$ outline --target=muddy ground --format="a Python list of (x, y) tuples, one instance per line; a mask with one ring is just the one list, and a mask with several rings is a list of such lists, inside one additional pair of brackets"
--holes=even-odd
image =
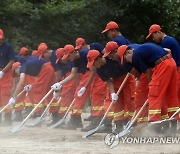
[[(47, 129), (46, 125), (47, 121), (40, 127), (32, 127), (34, 128), (27, 127), (19, 132), (14, 134), (10, 132), (11, 127), (0, 126), (0, 154), (146, 154), (180, 154), (180, 142), (175, 144), (169, 144), (171, 143), (163, 144), (158, 143), (152, 144), (135, 144), (127, 143), (125, 144), (121, 143), (112, 149), (106, 146), (104, 142), (104, 136), (107, 134), (96, 134), (84, 140), (81, 136), (85, 134), (79, 130), (64, 130), (59, 128), (57, 129)], [(20, 123), (15, 123), (12, 125), (17, 125)], [(180, 137), (180, 135), (177, 136)]]

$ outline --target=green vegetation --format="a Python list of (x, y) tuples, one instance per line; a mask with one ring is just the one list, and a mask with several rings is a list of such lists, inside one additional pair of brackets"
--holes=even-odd
[(0, 0), (0, 16), (1, 14), (0, 26), (4, 31), (7, 39), (13, 46), (17, 53), (21, 46), (25, 46), (35, 50), (40, 42), (47, 42), (50, 48), (56, 49), (63, 46), (68, 43), (74, 44), (75, 39), (78, 37), (84, 37), (87, 41), (89, 43), (96, 41), (104, 43), (108, 41), (106, 36), (100, 33), (109, 21), (114, 20), (119, 24), (121, 33), (132, 41), (132, 42), (141, 43), (145, 41), (145, 37), (148, 33), (149, 26), (154, 23), (160, 24), (165, 32), (170, 35), (180, 39), (180, 0)]

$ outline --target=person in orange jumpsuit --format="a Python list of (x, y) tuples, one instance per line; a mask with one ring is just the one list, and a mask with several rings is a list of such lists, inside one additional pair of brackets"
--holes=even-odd
[[(28, 90), (29, 92), (29, 87), (35, 83), (36, 77), (31, 76), (26, 74), (25, 77), (24, 84), (24, 88), (25, 92), (21, 95), (18, 98), (17, 96), (15, 107), (15, 119), (14, 117), (13, 121), (22, 121), (23, 119), (22, 110), (23, 112), (24, 107), (28, 107), (30, 107), (26, 105), (25, 99), (27, 96)], [(12, 66), (13, 83), (13, 88), (14, 90), (11, 91), (14, 91), (15, 90), (17, 84), (19, 80), (20, 75), (20, 71), (21, 63), (19, 62), (15, 62)], [(34, 101), (30, 98), (28, 98), (29, 99), (32, 101), (30, 102)], [(26, 108), (24, 109), (27, 110)]]
[[(52, 122), (47, 125), (47, 126), (51, 126), (52, 125), (62, 118), (66, 112), (71, 102), (73, 101), (74, 95), (76, 88), (76, 84), (77, 84), (75, 79), (70, 80), (72, 81), (66, 83), (62, 86), (62, 90), (60, 91), (60, 95), (61, 99), (58, 105), (59, 106), (56, 117), (53, 114), (53, 118)], [(55, 74), (57, 75), (56, 82), (62, 80), (67, 77), (68, 77), (72, 68), (72, 64), (71, 62), (66, 60), (62, 60), (62, 58), (64, 54), (64, 49), (62, 48), (58, 48), (56, 51), (56, 65), (57, 63), (56, 69), (57, 73)], [(57, 95), (59, 95), (59, 92), (57, 92)]]
[[(29, 60), (21, 66), (20, 73), (20, 78), (13, 95), (10, 99), (9, 102), (10, 105), (14, 105), (16, 103), (16, 99), (17, 95), (22, 89), (24, 85), (25, 75), (36, 76), (36, 81), (33, 86), (30, 86), (29, 89), (32, 93), (32, 97), (34, 105), (36, 105), (45, 95), (51, 88), (51, 86), (55, 81), (55, 73), (50, 61), (50, 59), (52, 55), (52, 50), (48, 50), (48, 47), (46, 43), (41, 43), (38, 47), (39, 57), (34, 57), (30, 60)], [(44, 104), (41, 104), (37, 109), (35, 112), (34, 117), (40, 116), (43, 110), (44, 106)], [(45, 100), (49, 102), (52, 95)], [(28, 94), (29, 96), (29, 91)]]
[[(173, 58), (162, 48), (154, 44), (150, 43), (145, 43), (136, 49), (132, 49), (132, 48), (125, 45), (119, 47), (117, 53), (118, 51), (118, 55), (121, 57), (121, 61), (123, 64), (124, 60), (124, 59), (128, 62), (133, 64), (133, 66), (142, 72), (146, 73), (149, 81), (149, 91), (148, 95), (149, 107), (149, 113), (148, 118), (149, 122), (157, 121), (162, 120), (162, 117), (170, 117), (179, 108), (178, 103), (176, 88), (175, 89), (177, 82), (177, 73), (176, 64)], [(155, 124), (153, 128), (154, 128), (155, 131), (159, 132), (163, 129), (161, 124)], [(168, 110), (168, 108), (171, 108), (172, 110)]]
[[(137, 113), (143, 105), (147, 99), (148, 95), (148, 82), (146, 74), (138, 71), (134, 68), (131, 68), (133, 69), (129, 72), (134, 75), (138, 80), (135, 92), (135, 97), (133, 105), (134, 105), (136, 112)], [(142, 112), (137, 120), (137, 124), (140, 124), (148, 121), (148, 106), (146, 106)], [(109, 58), (114, 60), (117, 61), (118, 61), (119, 65), (121, 65), (121, 61), (119, 55), (117, 54), (117, 50), (112, 50), (108, 55)], [(134, 49), (138, 48), (141, 45), (139, 44), (129, 44), (128, 46), (132, 47)], [(130, 107), (129, 110), (129, 111), (133, 111), (134, 109)], [(131, 115), (132, 117), (132, 114)]]
[[(4, 41), (4, 33), (2, 29), (0, 29), (0, 107), (1, 107), (5, 106), (8, 102), (8, 98), (9, 99), (11, 95), (12, 81), (12, 73), (11, 69), (13, 62), (14, 64), (15, 55), (14, 51), (12, 47), (8, 42)], [(11, 117), (11, 108), (9, 107), (5, 109), (4, 125), (5, 124), (10, 125), (12, 124)], [(0, 122), (1, 120), (1, 115), (0, 117)]]
[[(13, 121), (21, 121), (23, 118), (23, 116), (26, 117), (32, 109), (33, 104), (32, 103), (32, 99), (28, 99), (28, 101), (29, 102), (25, 102), (25, 97), (26, 99), (27, 101), (27, 98), (24, 96), (26, 95), (28, 95), (24, 93), (24, 94), (21, 95), (21, 96), (17, 98), (15, 108), (14, 106), (15, 112), (15, 119), (14, 117)], [(21, 66), (22, 65), (27, 61), (31, 59), (31, 56), (30, 56), (27, 48), (26, 47), (22, 47), (19, 52), (19, 54), (15, 56), (15, 60), (16, 62), (20, 62)], [(13, 73), (14, 80), (15, 81), (17, 82), (13, 82), (13, 88), (12, 93), (15, 89), (15, 85), (16, 86), (19, 79), (19, 74), (17, 73), (18, 74)], [(29, 84), (33, 84), (35, 81), (35, 77), (30, 76), (26, 75), (26, 78), (28, 78), (24, 81), (30, 81), (25, 84), (25, 85)], [(18, 63), (16, 63), (15, 62), (14, 67), (17, 67)], [(25, 110), (24, 111), (22, 116), (22, 111), (24, 108), (25, 106)], [(12, 69), (14, 73), (14, 70), (15, 68)]]
[[(61, 99), (60, 103), (59, 114), (61, 118), (63, 117), (72, 101), (73, 101), (76, 88), (77, 85), (76, 80), (77, 79), (72, 79), (72, 80), (66, 83), (62, 86), (62, 89), (60, 95), (61, 93)], [(56, 54), (57, 58), (56, 62), (58, 65), (60, 70), (61, 76), (61, 78), (62, 80), (70, 75), (70, 72), (72, 68), (72, 62), (66, 60), (62, 60), (62, 58), (64, 54), (64, 50), (63, 48), (59, 48), (56, 50)]]
[[(106, 92), (107, 86), (106, 82), (102, 81), (102, 79), (96, 74), (91, 84), (90, 101), (91, 99), (91, 120), (90, 124), (85, 127), (80, 130), (86, 132), (93, 129), (98, 125), (104, 114), (104, 107)], [(99, 43), (94, 43), (90, 44), (90, 49), (96, 49), (101, 53), (103, 51), (104, 47)], [(80, 94), (83, 95), (83, 93)], [(82, 92), (81, 90), (80, 92)]]
[[(139, 80), (136, 87), (135, 99), (134, 102), (136, 110), (136, 113), (138, 113), (138, 112), (141, 108), (147, 99), (148, 98), (148, 94), (149, 90), (148, 85), (149, 81), (148, 83), (147, 75), (144, 73), (143, 72), (140, 76)], [(148, 105), (146, 105), (142, 112), (139, 116), (137, 120), (137, 125), (139, 125), (143, 123), (147, 123), (148, 121)]]
[[(124, 90), (123, 95), (124, 103), (125, 107), (124, 108), (125, 114), (124, 115), (128, 118), (126, 119), (131, 119), (133, 115), (135, 108), (135, 104), (131, 102), (134, 100), (135, 94), (135, 79), (133, 75), (132, 81), (128, 83), (130, 84), (125, 86), (129, 87), (129, 91), (133, 90), (132, 91), (132, 95), (131, 93), (130, 96), (127, 95), (128, 91), (127, 89), (126, 91), (124, 87)], [(118, 48), (118, 44), (116, 42), (112, 41), (111, 41), (107, 43), (105, 48), (106, 50), (106, 51), (103, 57), (109, 57), (111, 59), (117, 61), (121, 66), (120, 62), (120, 59), (116, 59), (114, 58), (114, 54), (117, 50)], [(131, 64), (129, 67), (131, 68)]]
[[(105, 28), (101, 33), (106, 33), (108, 38), (113, 41), (117, 43), (118, 45), (118, 46), (126, 44), (127, 45), (132, 43), (126, 38), (126, 37), (121, 34), (119, 26), (116, 22), (112, 21), (111, 21), (109, 22), (108, 22)], [(128, 112), (125, 111), (125, 112), (127, 115), (127, 117), (129, 113), (130, 114), (132, 115), (132, 113)], [(125, 126), (125, 123), (129, 121), (127, 119), (126, 122), (125, 121), (123, 122)], [(114, 115), (118, 115), (121, 113), (118, 113)], [(122, 124), (118, 124), (119, 126)], [(118, 130), (121, 130), (121, 128), (119, 127), (120, 129)], [(113, 113), (114, 112), (110, 113), (113, 114)]]
[[(60, 115), (59, 112), (60, 103), (58, 103), (59, 96), (59, 92), (54, 92), (53, 95), (54, 99), (55, 98), (50, 107), (49, 112), (52, 113), (52, 122), (46, 125), (49, 126), (55, 123), (61, 119), (62, 117), (61, 113)], [(60, 81), (63, 75), (62, 76), (61, 66), (58, 66), (60, 65), (56, 62), (59, 62), (56, 60), (60, 57), (57, 57), (57, 50), (53, 50), (50, 52), (52, 52), (50, 60), (52, 66), (53, 66), (55, 73), (56, 78), (55, 82), (56, 82)]]
[[(161, 26), (156, 24), (152, 24), (149, 29), (149, 33), (146, 39), (151, 38), (156, 43), (161, 46), (161, 47), (170, 49), (171, 54), (176, 63), (178, 74), (178, 80), (177, 88), (178, 96), (179, 108), (180, 106), (180, 46), (177, 40), (171, 36), (166, 35), (162, 30)], [(172, 132), (176, 132), (177, 128), (177, 120), (173, 120), (175, 121), (171, 121)], [(180, 122), (180, 115), (179, 113), (179, 119), (178, 119)], [(168, 110), (172, 110), (170, 107)]]
[[(82, 127), (81, 114), (83, 111), (85, 104), (86, 101), (90, 93), (91, 87), (89, 84), (86, 88), (85, 85), (90, 78), (89, 79), (89, 75), (90, 73), (86, 66), (87, 62), (87, 57), (86, 57), (89, 50), (88, 48), (81, 50), (75, 50), (74, 46), (69, 44), (64, 47), (65, 53), (62, 59), (66, 59), (71, 61), (72, 63), (73, 61), (73, 66), (70, 75), (61, 81), (56, 83), (52, 87), (55, 91), (61, 89), (61, 86), (70, 81), (77, 76), (78, 73), (79, 77), (79, 81), (80, 81), (75, 93), (74, 98), (75, 100), (72, 113), (70, 120), (67, 124), (68, 125), (64, 125), (64, 128), (69, 129), (76, 129)], [(85, 87), (85, 91), (83, 95), (82, 96), (78, 94), (82, 87)], [(77, 44), (76, 47), (79, 47), (79, 44)], [(91, 81), (88, 82), (91, 83)]]
[[(104, 56), (106, 57), (102, 57), (102, 53), (101, 55), (97, 50), (90, 50), (90, 51), (87, 56), (88, 56), (88, 67), (95, 67), (96, 69), (97, 74), (99, 75), (102, 80), (107, 82), (108, 88), (106, 96), (105, 111), (106, 111), (112, 101), (116, 102), (111, 109), (107, 116), (107, 120), (106, 118), (104, 127), (98, 132), (111, 132), (112, 130), (112, 123), (111, 125), (112, 119), (112, 117), (114, 121), (116, 126), (115, 132), (119, 132), (123, 129), (123, 125), (126, 124), (126, 120), (129, 118), (129, 114), (125, 114), (128, 112), (127, 111), (126, 103), (131, 101), (131, 109), (133, 105), (133, 103), (132, 105), (134, 94), (134, 90), (132, 86), (134, 85), (135, 87), (135, 83), (134, 76), (130, 75), (123, 88), (120, 94), (118, 95), (115, 93), (119, 88), (125, 77), (128, 71), (120, 66), (118, 62), (108, 58), (105, 52)], [(118, 46), (116, 42), (114, 42), (113, 48), (117, 50)], [(106, 46), (105, 48), (106, 52), (110, 50), (110, 48)], [(111, 43), (110, 46), (112, 45)]]

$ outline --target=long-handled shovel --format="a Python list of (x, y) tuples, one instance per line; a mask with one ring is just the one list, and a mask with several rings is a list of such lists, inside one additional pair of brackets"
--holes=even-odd
[(7, 104), (0, 110), (0, 114), (10, 105), (8, 104)]
[(133, 115), (130, 121), (127, 121), (129, 122), (125, 125), (124, 129), (126, 129), (132, 121), (134, 118), (136, 114), (136, 110), (133, 114)]
[(164, 122), (173, 120), (175, 115), (179, 113), (180, 112), (180, 108), (168, 119), (163, 119), (165, 120), (151, 122), (150, 124), (155, 124)]
[(13, 133), (15, 133), (23, 129), (25, 127), (23, 127), (25, 122), (26, 122), (33, 113), (39, 106), (42, 102), (43, 104), (43, 102), (50, 94), (53, 90), (52, 88), (41, 100), (34, 108), (29, 114), (22, 122), (20, 125), (16, 126), (11, 130), (9, 130)]
[[(130, 133), (130, 129), (132, 125), (136, 122), (137, 119), (144, 109), (147, 104), (148, 104), (148, 100), (146, 100), (144, 104), (135, 116), (131, 121), (129, 125), (121, 132), (115, 136), (114, 135), (115, 139), (118, 139)], [(111, 138), (110, 140), (112, 140)]]
[[(142, 106), (140, 110), (132, 121), (127, 128), (120, 133), (115, 136), (115, 139), (118, 139), (130, 133), (130, 129), (131, 127), (137, 119), (146, 105), (147, 105), (148, 101), (147, 99), (146, 101), (143, 106)], [(150, 124), (161, 123), (167, 121), (173, 120), (174, 116), (179, 112), (180, 112), (180, 108), (168, 119), (167, 119), (159, 121), (149, 123), (148, 126), (149, 124), (152, 125)]]
[[(8, 104), (7, 104), (0, 110), (0, 114), (10, 105)], [(18, 97), (22, 95), (25, 91), (26, 90), (22, 90), (17, 96)]]
[[(112, 105), (116, 102), (112, 101), (109, 106), (107, 110), (104, 115), (99, 124), (96, 128), (89, 131), (84, 135), (83, 134), (82, 138), (86, 138), (96, 133), (96, 131), (97, 131), (101, 128), (103, 127), (103, 123), (108, 113), (112, 106)], [(117, 92), (117, 94), (118, 96), (121, 91), (128, 78), (130, 74), (129, 72), (124, 79), (122, 83)]]
[[(35, 126), (40, 123), (44, 121), (45, 119), (45, 117), (49, 108), (50, 108), (50, 106), (55, 99), (56, 98), (52, 98), (50, 102), (49, 102), (41, 116), (34, 119), (30, 124), (26, 124), (26, 126), (30, 126), (31, 127)], [(59, 103), (59, 102), (61, 99), (61, 97), (60, 97), (57, 103)]]
[(52, 129), (57, 127), (64, 123), (69, 112), (73, 105), (75, 101), (75, 98), (74, 98), (67, 110), (65, 114), (62, 119), (57, 122), (49, 127), (48, 128), (48, 129)]

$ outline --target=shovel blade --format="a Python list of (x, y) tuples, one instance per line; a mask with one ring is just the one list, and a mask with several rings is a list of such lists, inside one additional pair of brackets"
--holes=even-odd
[(89, 131), (84, 135), (83, 134), (82, 138), (86, 138), (94, 134), (101, 128), (105, 125), (103, 124), (99, 126), (94, 129), (93, 129)]
[(130, 125), (131, 121), (127, 121), (129, 122), (125, 125), (124, 129), (125, 129)]
[(13, 133), (16, 133), (24, 129), (24, 125), (20, 125), (18, 126), (14, 126), (13, 129), (9, 130)]
[(86, 138), (94, 134), (98, 129), (96, 128), (94, 129), (93, 129), (89, 131), (84, 135), (83, 134), (82, 138)]
[(31, 122), (32, 123), (27, 123), (26, 126), (31, 127), (35, 126), (40, 123), (44, 121), (46, 119), (44, 118), (38, 117)]
[(38, 117), (25, 124), (26, 126), (31, 127), (35, 125), (40, 119), (40, 117)]
[(48, 129), (52, 129), (57, 127), (64, 123), (65, 121), (65, 119), (61, 119), (61, 120), (54, 124), (49, 127), (48, 128)]
[(130, 130), (125, 130), (127, 129), (124, 130), (118, 134), (117, 134), (115, 139), (119, 139), (124, 136), (130, 133)]
[(38, 122), (37, 120), (34, 124), (34, 126), (44, 121), (45, 119), (46, 118), (41, 118), (41, 120), (40, 118)]
[(176, 118), (171, 118), (167, 119), (159, 121), (150, 122), (150, 124), (155, 124), (162, 123), (168, 121), (174, 120)]

